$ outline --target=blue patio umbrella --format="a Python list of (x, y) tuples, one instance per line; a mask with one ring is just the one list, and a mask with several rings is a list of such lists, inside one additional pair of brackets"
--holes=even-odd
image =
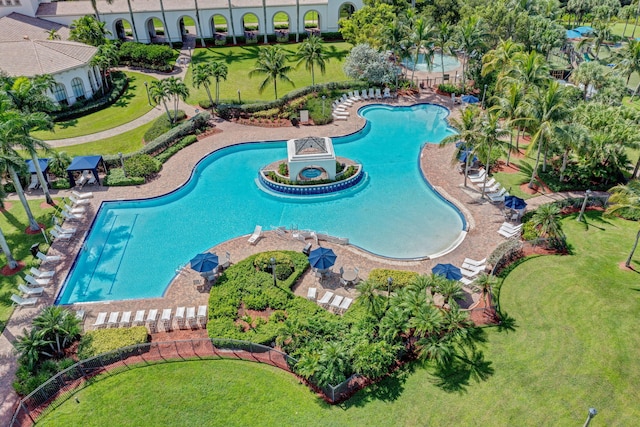
[[(466, 163), (468, 158), (468, 156), (473, 152), (470, 150), (464, 150), (459, 156), (458, 158), (460, 162)], [(473, 162), (477, 161), (478, 160), (476, 156), (474, 154), (472, 161)]]
[(582, 26), (575, 28), (572, 30), (581, 34), (581, 36), (583, 36), (588, 35), (593, 33), (594, 31), (594, 29), (592, 27), (588, 26)]
[(198, 272), (209, 272), (214, 270), (219, 264), (218, 257), (215, 253), (208, 253), (199, 254), (189, 261), (192, 269)]
[(437, 275), (443, 276), (447, 279), (452, 280), (461, 280), (462, 276), (461, 270), (457, 267), (451, 264), (438, 264), (432, 268), (432, 272)]
[(461, 97), (461, 99), (463, 102), (471, 104), (480, 102), (478, 101), (480, 100), (476, 97), (472, 95), (465, 95)]
[(582, 36), (583, 35), (579, 32), (574, 30), (566, 30), (566, 38), (569, 39), (581, 38)]
[(504, 201), (505, 207), (516, 210), (520, 210), (525, 208), (527, 206), (526, 202), (522, 199), (518, 197), (514, 196), (507, 196)]
[(337, 257), (333, 251), (333, 250), (326, 248), (320, 247), (312, 251), (311, 251), (308, 258), (311, 266), (316, 269), (323, 270), (327, 269), (334, 265), (335, 261)]

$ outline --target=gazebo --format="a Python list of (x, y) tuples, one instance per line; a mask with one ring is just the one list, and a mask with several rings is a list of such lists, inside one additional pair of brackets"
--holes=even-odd
[(97, 183), (100, 185), (100, 182), (98, 172), (98, 168), (101, 163), (106, 172), (106, 166), (102, 157), (103, 156), (79, 156), (74, 158), (72, 162), (67, 169), (68, 176), (70, 185), (73, 187), (75, 181), (74, 176), (74, 172), (82, 172), (89, 169), (95, 178)]
[[(49, 166), (49, 159), (47, 158), (38, 158), (38, 163), (43, 174), (45, 181), (49, 182), (48, 179), (48, 174), (47, 174)], [(35, 166), (32, 160), (30, 159), (25, 161), (26, 164), (28, 168), (29, 173), (33, 175), (37, 173), (36, 170)]]
[(331, 139), (328, 137), (306, 137), (304, 138), (288, 140), (287, 145), (289, 176), (291, 181), (297, 181), (316, 178), (326, 173), (326, 179), (335, 179), (336, 171), (336, 158)]

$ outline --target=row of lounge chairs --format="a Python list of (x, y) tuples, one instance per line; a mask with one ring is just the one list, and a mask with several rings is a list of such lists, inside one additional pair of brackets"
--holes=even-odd
[(509, 194), (504, 187), (503, 187), (493, 178), (487, 179), (486, 184), (485, 183), (485, 179), (487, 178), (485, 169), (481, 169), (477, 174), (469, 174), (468, 176), (469, 180), (478, 186), (481, 191), (484, 186), (485, 190), (485, 196), (493, 203), (500, 203), (504, 202), (506, 196), (509, 196)]
[(75, 182), (76, 186), (80, 187), (81, 188), (85, 185), (94, 185), (96, 182), (96, 177), (92, 174), (90, 170), (83, 170), (81, 175), (79, 179)]
[(35, 305), (39, 301), (37, 297), (42, 295), (45, 291), (44, 286), (49, 285), (53, 276), (56, 271), (42, 271), (34, 267), (30, 268), (30, 274), (25, 274), (24, 278), (25, 282), (24, 284), (18, 284), (18, 290), (23, 295), (11, 294), (11, 301), (19, 306), (24, 306)]
[(343, 94), (341, 98), (335, 101), (332, 105), (333, 112), (332, 115), (335, 120), (346, 120), (350, 115), (346, 108), (352, 107), (355, 102), (367, 100), (392, 98), (392, 95), (389, 88), (385, 88), (383, 93), (380, 88), (370, 88), (366, 89), (351, 91), (347, 94)]
[[(340, 295), (335, 294), (331, 291), (327, 291), (320, 300), (316, 302), (323, 307), (332, 311), (337, 314), (345, 312), (349, 308), (353, 301), (353, 299), (348, 297), (344, 297)], [(315, 299), (317, 290), (314, 288), (310, 288), (308, 292), (308, 299)]]
[(521, 233), (522, 224), (514, 225), (508, 222), (504, 222), (501, 226), (498, 231), (499, 234), (508, 239), (520, 237)]
[(460, 269), (463, 276), (459, 281), (464, 285), (462, 286), (469, 288), (474, 291), (478, 290), (474, 285), (473, 287), (473, 282), (476, 280), (480, 273), (486, 271), (486, 258), (480, 260), (476, 260), (469, 258), (465, 258)]
[(176, 329), (186, 329), (205, 328), (207, 319), (207, 305), (202, 305), (198, 307), (196, 313), (196, 307), (177, 307), (175, 314), (174, 316), (171, 308), (163, 309), (159, 320), (158, 317), (159, 309), (151, 309), (147, 312), (144, 310), (137, 310), (134, 316), (132, 311), (123, 311), (121, 317), (119, 311), (109, 313), (105, 312), (98, 313), (96, 320), (93, 325), (94, 329), (105, 328), (140, 326), (146, 326), (150, 333), (158, 332), (158, 321), (162, 324), (164, 331), (172, 331), (174, 321)]

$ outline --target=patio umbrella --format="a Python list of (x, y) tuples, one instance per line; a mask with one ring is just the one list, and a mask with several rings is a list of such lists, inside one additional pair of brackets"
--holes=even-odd
[(438, 264), (432, 268), (432, 272), (437, 275), (443, 276), (447, 279), (452, 280), (461, 280), (462, 276), (461, 270), (457, 267), (451, 264)]
[[(466, 163), (469, 155), (473, 153), (472, 152), (471, 150), (464, 150), (459, 156), (458, 158), (460, 162)], [(474, 162), (478, 160), (476, 156), (473, 156), (472, 162)]]
[(335, 261), (337, 257), (333, 251), (333, 250), (326, 248), (320, 247), (310, 252), (309, 257), (309, 262), (312, 267), (320, 270), (324, 270), (329, 268), (334, 265)]
[(583, 35), (579, 32), (574, 30), (566, 30), (566, 38), (569, 39), (581, 38), (582, 36)]
[(579, 26), (581, 27), (574, 28), (573, 31), (577, 32), (582, 35), (580, 36), (588, 35), (594, 32), (594, 30), (592, 27), (588, 26)]
[(190, 260), (190, 265), (192, 269), (198, 272), (209, 272), (214, 270), (219, 264), (218, 257), (215, 253), (208, 253), (200, 254), (196, 255), (193, 259)]
[(480, 100), (476, 97), (472, 95), (465, 95), (461, 97), (461, 99), (463, 102), (471, 104), (480, 102), (478, 101)]
[(504, 201), (505, 207), (516, 210), (520, 210), (525, 208), (527, 206), (526, 202), (522, 199), (518, 197), (514, 196), (507, 196)]

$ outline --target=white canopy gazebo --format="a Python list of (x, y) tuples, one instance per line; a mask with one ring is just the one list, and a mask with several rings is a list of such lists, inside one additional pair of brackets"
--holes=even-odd
[(306, 179), (302, 173), (309, 169), (314, 170), (319, 170), (326, 174), (326, 178), (331, 180), (335, 179), (336, 171), (336, 158), (331, 139), (328, 137), (306, 137), (298, 139), (292, 139), (287, 142), (289, 176), (291, 181), (297, 181)]

